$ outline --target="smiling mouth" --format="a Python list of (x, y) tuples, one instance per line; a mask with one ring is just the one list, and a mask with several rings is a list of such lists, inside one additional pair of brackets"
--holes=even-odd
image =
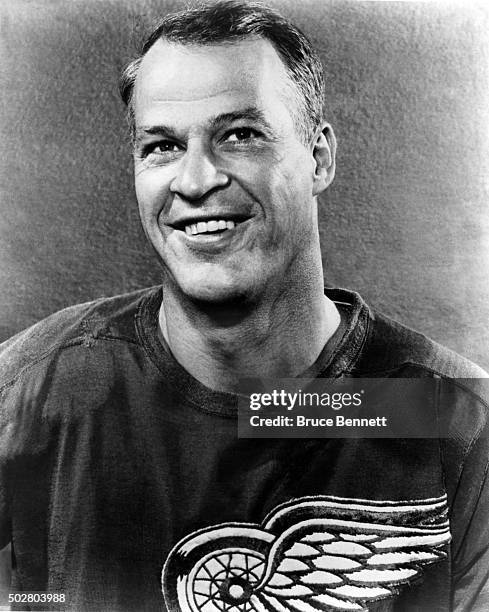
[(218, 212), (214, 218), (209, 214), (204, 217), (185, 218), (167, 224), (172, 228), (186, 234), (188, 237), (201, 236), (216, 236), (227, 232), (234, 229), (239, 225), (251, 219), (253, 215), (246, 214), (220, 215)]
[(234, 228), (239, 222), (231, 220), (217, 219), (209, 219), (211, 220), (201, 221), (185, 225), (184, 230), (188, 236), (206, 234), (212, 234), (221, 233)]

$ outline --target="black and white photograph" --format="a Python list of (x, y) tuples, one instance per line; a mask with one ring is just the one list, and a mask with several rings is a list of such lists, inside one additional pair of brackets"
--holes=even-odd
[(475, 0), (6, 0), (0, 7), (1, 151), (0, 290), (0, 610), (23, 612), (488, 612), (489, 604), (489, 4)]

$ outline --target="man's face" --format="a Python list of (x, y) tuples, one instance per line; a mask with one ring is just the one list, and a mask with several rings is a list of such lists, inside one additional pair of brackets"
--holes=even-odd
[(143, 58), (135, 87), (134, 104), (136, 128), (135, 159), (135, 180), (137, 197), (144, 230), (177, 288), (192, 299), (216, 302), (244, 297), (255, 298), (268, 291), (273, 292), (310, 264), (311, 245), (317, 245), (317, 220), (314, 177), (316, 164), (311, 147), (302, 143), (293, 120), (295, 103), (284, 67), (272, 45), (263, 39), (250, 39), (239, 43), (208, 46), (174, 44), (159, 40)]

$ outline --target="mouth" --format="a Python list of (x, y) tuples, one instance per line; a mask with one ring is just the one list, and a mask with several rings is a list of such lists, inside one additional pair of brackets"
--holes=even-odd
[(180, 231), (184, 231), (187, 236), (208, 235), (215, 235), (222, 234), (237, 227), (237, 226), (250, 218), (249, 216), (234, 216), (231, 218), (213, 217), (213, 218), (208, 217), (204, 219), (203, 218), (187, 219), (171, 224), (171, 227)]

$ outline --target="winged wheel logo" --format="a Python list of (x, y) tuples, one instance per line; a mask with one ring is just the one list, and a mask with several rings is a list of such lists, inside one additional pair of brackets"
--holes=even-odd
[(191, 534), (178, 543), (170, 553), (163, 569), (162, 586), (167, 608), (172, 612), (300, 612), (335, 611), (368, 611), (371, 602), (395, 596), (403, 586), (420, 578), (424, 566), (443, 559), (447, 554), (440, 549), (450, 541), (446, 496), (433, 499), (399, 502), (361, 500), (323, 496), (294, 499), (275, 508), (261, 524), (229, 523), (212, 526)]

